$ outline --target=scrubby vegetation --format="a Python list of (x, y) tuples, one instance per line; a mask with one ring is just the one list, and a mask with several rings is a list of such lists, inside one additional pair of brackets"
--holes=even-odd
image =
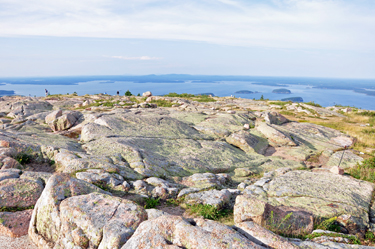
[(227, 209), (220, 209), (208, 204), (205, 205), (201, 204), (195, 204), (193, 205), (188, 205), (187, 208), (189, 212), (193, 214), (197, 214), (204, 217), (204, 218), (214, 220), (218, 220), (231, 214), (234, 211)]
[(181, 98), (188, 99), (199, 102), (215, 102), (217, 101), (213, 98), (207, 95), (197, 95), (185, 93), (180, 94), (174, 93), (170, 93), (166, 95), (163, 96), (168, 97), (177, 97)]
[(366, 159), (362, 161), (363, 162), (358, 164), (355, 166), (356, 167), (350, 168), (346, 171), (353, 177), (357, 179), (359, 179), (375, 183), (375, 157), (367, 159)]

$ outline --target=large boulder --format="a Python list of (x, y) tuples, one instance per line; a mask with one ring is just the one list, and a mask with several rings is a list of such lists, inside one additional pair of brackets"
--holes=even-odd
[(48, 181), (43, 191), (34, 208), (30, 224), (28, 233), (32, 241), (41, 248), (53, 248), (60, 236), (62, 220), (60, 216), (60, 205), (62, 201), (72, 196), (85, 195), (94, 192), (108, 194), (110, 194), (93, 185), (84, 181), (78, 179), (72, 178), (68, 175), (64, 174), (58, 174), (52, 176)]
[(197, 204), (210, 205), (216, 208), (221, 208), (225, 205), (228, 204), (231, 198), (231, 193), (227, 190), (223, 189), (225, 190), (211, 190), (194, 193), (187, 194), (184, 199), (185, 203), (193, 205)]
[(217, 248), (234, 248), (261, 249), (265, 248), (253, 242), (235, 230), (225, 225), (214, 221), (201, 219), (194, 219), (193, 225), (181, 217), (179, 216), (165, 215), (154, 219), (146, 221), (140, 224), (136, 231), (133, 235), (122, 248), (123, 249), (154, 248), (189, 248), (193, 249), (208, 248), (216, 249)]
[(344, 151), (339, 151), (334, 153), (329, 159), (329, 160), (326, 165), (329, 166), (338, 166), (341, 160), (341, 162), (340, 167), (344, 168), (344, 169), (352, 167), (359, 163), (363, 161), (363, 158), (359, 156), (358, 156), (351, 151), (349, 150), (342, 150)]
[(263, 115), (264, 118), (267, 124), (273, 124), (280, 125), (289, 122), (289, 120), (282, 115), (277, 112), (265, 112)]
[(77, 119), (78, 118), (71, 113), (66, 113), (49, 122), (48, 124), (53, 131), (61, 131), (66, 130), (70, 128), (76, 123)]
[(227, 143), (231, 144), (241, 149), (246, 152), (255, 152), (263, 155), (268, 147), (268, 141), (262, 137), (258, 137), (245, 131), (239, 131), (239, 132), (231, 134), (231, 135), (225, 138)]
[(257, 130), (261, 133), (268, 139), (270, 144), (274, 146), (295, 146), (297, 145), (290, 136), (286, 133), (284, 133), (274, 127), (263, 122), (258, 122), (256, 126), (256, 130)]
[(346, 176), (323, 173), (317, 173), (306, 171), (290, 171), (283, 175), (274, 178), (269, 184), (267, 190), (268, 197), (267, 202), (275, 206), (280, 205), (303, 208), (317, 215), (315, 216), (328, 218), (342, 214), (350, 215), (357, 223), (359, 229), (363, 232), (369, 224), (369, 213), (374, 185), (368, 182), (359, 180)]
[(266, 202), (247, 195), (241, 195), (237, 196), (234, 208), (234, 219), (237, 224), (246, 221), (251, 221), (261, 226), (273, 228), (277, 230), (283, 231), (284, 234), (292, 234), (296, 235), (310, 233), (313, 231), (313, 214), (300, 208), (296, 208), (283, 206), (273, 206)]
[(60, 210), (61, 228), (58, 240), (55, 245), (55, 248), (68, 248), (73, 245), (83, 248), (88, 246), (91, 248), (119, 248), (131, 237), (135, 230), (141, 222), (147, 219), (147, 214), (142, 207), (131, 201), (104, 194), (94, 193), (90, 194), (70, 197), (62, 201), (60, 205)]

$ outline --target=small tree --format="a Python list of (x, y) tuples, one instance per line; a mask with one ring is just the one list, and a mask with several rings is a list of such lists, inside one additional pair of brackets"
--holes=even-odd
[(262, 95), (261, 94), (260, 100), (264, 100), (264, 96)]
[(132, 94), (128, 89), (125, 93), (125, 96), (132, 96)]
[(141, 96), (139, 92), (137, 96)]

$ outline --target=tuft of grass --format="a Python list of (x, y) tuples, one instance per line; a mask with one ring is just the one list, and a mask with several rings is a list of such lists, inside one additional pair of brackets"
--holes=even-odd
[(160, 205), (160, 198), (154, 199), (156, 198), (145, 198), (145, 202), (146, 204), (144, 206), (145, 209), (149, 209), (154, 208), (159, 205)]
[(340, 227), (337, 222), (337, 217), (331, 217), (333, 218), (326, 219), (321, 222), (314, 225), (314, 230), (320, 229), (323, 230), (331, 231), (335, 232), (339, 232), (341, 231)]
[[(0, 206), (0, 212), (14, 212), (27, 210), (32, 209), (34, 209), (34, 206), (24, 207), (8, 207)], [(2, 223), (1, 221), (0, 223)]]
[(366, 159), (359, 163), (354, 167), (348, 169), (347, 172), (348, 173), (353, 177), (357, 179), (363, 180), (375, 183), (375, 157), (371, 157), (373, 158)]
[(322, 106), (318, 104), (313, 101), (309, 101), (311, 102), (305, 102), (304, 104), (313, 106), (318, 107), (322, 107)]
[(31, 162), (32, 158), (32, 155), (29, 154), (24, 152), (19, 152), (15, 157), (14, 159), (18, 161), (21, 165), (24, 165), (30, 162)]
[(92, 184), (94, 185), (105, 191), (110, 192), (110, 188), (109, 187), (105, 181), (98, 181)]
[(153, 100), (149, 103), (152, 103), (157, 104), (158, 107), (172, 107), (173, 103), (169, 101), (165, 100)]
[(218, 220), (231, 214), (233, 211), (229, 209), (220, 209), (208, 204), (196, 204), (192, 205), (187, 205), (187, 207), (190, 213), (195, 214), (197, 214), (204, 217), (205, 219)]
[(269, 102), (270, 105), (278, 105), (283, 107), (288, 104), (290, 104), (293, 102), (289, 101), (275, 101), (273, 102)]

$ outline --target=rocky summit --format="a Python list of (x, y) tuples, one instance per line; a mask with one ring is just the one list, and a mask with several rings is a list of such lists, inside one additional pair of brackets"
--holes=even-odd
[(340, 108), (327, 108), (301, 103), (260, 101), (245, 99), (201, 96), (175, 97), (152, 96), (152, 92), (147, 92), (141, 97), (98, 95), (54, 95), (43, 98), (21, 97), (1, 97), (0, 103), (0, 248), (16, 248), (11, 242), (23, 237), (22, 248), (59, 249), (67, 248), (78, 249), (97, 248), (101, 249), (162, 248), (373, 248), (375, 227), (374, 185), (371, 181), (359, 180), (348, 173), (367, 159), (366, 148), (362, 151), (350, 149), (358, 142), (356, 138), (323, 124), (333, 119), (348, 120), (347, 114)]

